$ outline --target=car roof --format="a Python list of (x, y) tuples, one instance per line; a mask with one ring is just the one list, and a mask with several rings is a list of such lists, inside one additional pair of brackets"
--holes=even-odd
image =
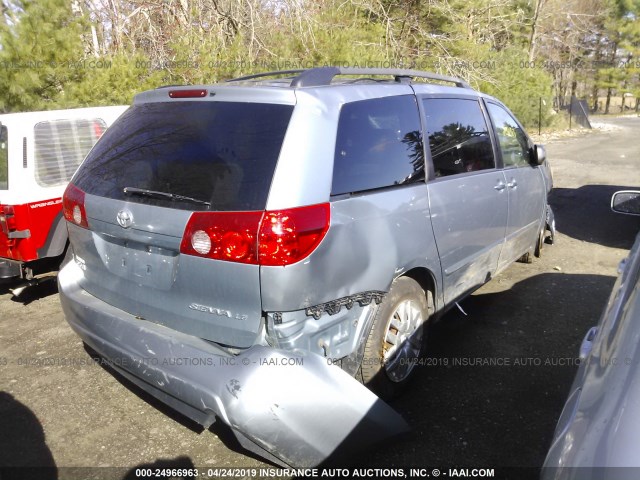
[[(318, 67), (305, 70), (286, 70), (267, 72), (235, 78), (219, 83), (207, 85), (171, 85), (140, 93), (134, 99), (134, 104), (157, 102), (175, 101), (178, 93), (180, 100), (195, 101), (211, 100), (265, 103), (297, 104), (296, 93), (336, 100), (343, 102), (410, 93), (433, 94), (491, 98), (471, 88), (469, 84), (460, 78), (442, 75), (436, 73), (406, 69)], [(194, 92), (193, 97), (179, 95), (189, 91)]]

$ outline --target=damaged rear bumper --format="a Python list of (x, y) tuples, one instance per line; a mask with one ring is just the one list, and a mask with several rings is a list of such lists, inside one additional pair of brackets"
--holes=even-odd
[(263, 346), (253, 346), (239, 355), (232, 355), (208, 342), (135, 317), (100, 300), (80, 288), (77, 280), (82, 274), (75, 262), (70, 262), (58, 275), (60, 298), (67, 321), (84, 342), (109, 361), (113, 368), (142, 389), (206, 428), (219, 418), (229, 426), (244, 447), (276, 463), (298, 467), (314, 466), (332, 459), (356, 445), (359, 449), (388, 436), (404, 432), (409, 428), (400, 415), (354, 379), (318, 355), (306, 352), (291, 352)]

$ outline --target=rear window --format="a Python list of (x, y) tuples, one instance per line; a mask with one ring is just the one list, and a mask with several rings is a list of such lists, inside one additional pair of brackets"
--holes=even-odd
[(35, 160), (35, 174), (37, 182), (42, 186), (51, 186), (64, 184), (68, 182), (89, 151), (107, 128), (104, 120), (97, 118), (93, 119), (69, 119), (40, 122), (34, 126)]
[(1, 125), (0, 130), (0, 190), (4, 190), (8, 189), (8, 132), (7, 127)]
[(418, 107), (414, 96), (406, 95), (353, 102), (344, 105), (341, 110), (336, 143), (332, 189), (332, 195), (359, 192), (424, 181), (424, 156)]
[[(112, 125), (88, 156), (73, 181), (80, 188), (90, 194), (116, 199), (187, 210), (215, 210), (224, 211), (264, 209), (273, 174), (293, 108), (289, 105), (225, 102), (192, 102), (140, 104), (132, 107)], [(164, 193), (209, 203), (209, 206), (179, 198), (163, 198), (159, 196), (133, 195), (123, 192), (126, 187)]]

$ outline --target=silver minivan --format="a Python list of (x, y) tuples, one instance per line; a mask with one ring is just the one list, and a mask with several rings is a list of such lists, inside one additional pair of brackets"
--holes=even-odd
[(400, 416), (383, 402), (405, 386), (423, 350), (426, 324), (518, 259), (529, 261), (554, 234), (553, 214), (546, 200), (552, 180), (543, 147), (534, 145), (509, 110), (497, 100), (477, 92), (461, 80), (418, 71), (325, 67), (257, 75), (208, 86), (164, 87), (137, 95), (131, 107), (104, 135), (75, 174), (64, 196), (63, 207), (69, 230), (71, 258), (59, 275), (60, 298), (68, 322), (86, 343), (135, 384), (206, 427), (218, 419), (229, 425), (244, 446), (277, 463), (295, 466), (315, 465), (333, 457), (349, 440), (368, 441), (406, 428)]

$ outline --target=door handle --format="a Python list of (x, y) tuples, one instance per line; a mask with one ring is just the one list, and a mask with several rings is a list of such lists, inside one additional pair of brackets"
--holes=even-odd
[(585, 361), (591, 351), (593, 346), (593, 342), (598, 331), (598, 327), (592, 327), (586, 334), (580, 347), (579, 354), (579, 358), (581, 362)]
[(618, 274), (622, 274), (626, 267), (626, 263), (627, 265), (628, 258), (623, 258), (619, 263), (617, 268), (617, 272)]
[(494, 187), (495, 190), (501, 191), (505, 189), (506, 187), (506, 186), (503, 181), (499, 181)]
[(507, 183), (507, 186), (512, 189), (515, 189), (517, 187), (517, 183), (515, 179), (512, 179), (511, 182)]

